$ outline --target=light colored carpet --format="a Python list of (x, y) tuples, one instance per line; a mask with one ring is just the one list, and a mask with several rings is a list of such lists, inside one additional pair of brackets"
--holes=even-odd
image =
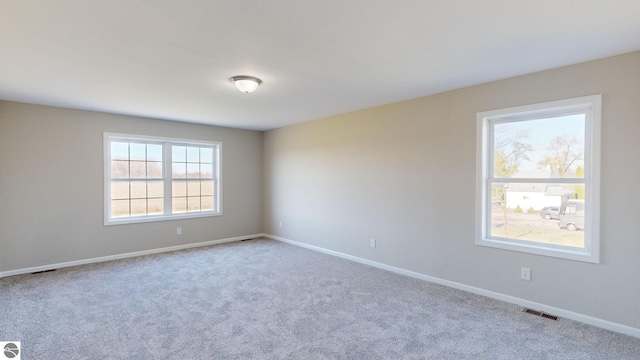
[(0, 340), (22, 340), (22, 359), (434, 359), (640, 359), (640, 339), (619, 334), (564, 319), (556, 321), (525, 314), (520, 307), (411, 278), (275, 241), (260, 239), (64, 269), (35, 275), (24, 275), (0, 279)]

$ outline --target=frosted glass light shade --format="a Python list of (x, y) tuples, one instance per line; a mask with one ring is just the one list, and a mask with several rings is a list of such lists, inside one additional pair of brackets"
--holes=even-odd
[(262, 82), (260, 79), (254, 77), (248, 76), (235, 76), (231, 78), (230, 77), (230, 81), (235, 84), (238, 89), (243, 92), (248, 93), (255, 91)]

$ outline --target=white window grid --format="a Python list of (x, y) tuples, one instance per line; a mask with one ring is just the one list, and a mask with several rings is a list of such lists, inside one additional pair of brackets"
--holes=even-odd
[[(222, 143), (213, 141), (205, 141), (138, 135), (111, 133), (104, 133), (104, 176), (105, 180), (104, 189), (105, 196), (104, 225), (110, 225), (157, 221), (213, 216), (222, 215), (222, 186), (221, 175)], [(213, 181), (213, 209), (178, 213), (172, 213), (172, 182), (175, 180), (191, 182), (206, 180), (200, 176), (196, 178), (174, 179), (172, 173), (172, 146), (194, 147), (212, 149), (212, 176), (205, 179)], [(111, 182), (128, 181), (132, 182), (149, 181), (163, 181), (163, 214), (152, 214), (140, 216), (116, 217), (111, 217)], [(158, 177), (132, 178), (130, 172), (128, 178), (111, 178), (111, 142), (121, 142), (141, 144), (155, 144), (163, 146), (162, 157), (162, 175)]]

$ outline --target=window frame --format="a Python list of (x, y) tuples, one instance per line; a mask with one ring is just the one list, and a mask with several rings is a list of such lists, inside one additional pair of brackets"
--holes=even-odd
[[(222, 142), (142, 135), (103, 132), (104, 188), (104, 226), (152, 222), (183, 219), (222, 216)], [(119, 141), (132, 143), (159, 144), (163, 146), (162, 164), (163, 198), (163, 214), (111, 218), (111, 143)], [(173, 180), (172, 171), (172, 146), (188, 146), (213, 147), (213, 175), (214, 187), (213, 192), (214, 210), (172, 214), (172, 184)], [(179, 181), (190, 181), (186, 178)]]
[[(552, 257), (595, 263), (600, 263), (600, 167), (601, 145), (601, 112), (602, 94), (588, 96), (481, 112), (477, 113), (476, 120), (477, 149), (476, 176), (476, 245)], [(499, 237), (492, 237), (490, 233), (491, 195), (490, 188), (494, 179), (493, 168), (493, 151), (494, 139), (493, 124), (532, 120), (585, 112), (584, 175), (579, 182), (575, 179), (555, 178), (549, 179), (509, 178), (510, 183), (583, 183), (585, 187), (585, 216), (584, 245), (583, 249), (566, 246), (549, 244)]]

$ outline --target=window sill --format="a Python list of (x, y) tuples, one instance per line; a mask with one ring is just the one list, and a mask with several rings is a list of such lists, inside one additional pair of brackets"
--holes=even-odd
[(127, 218), (117, 219), (105, 219), (104, 226), (121, 225), (152, 222), (179, 220), (198, 218), (221, 216), (223, 212), (201, 212), (199, 213), (191, 213), (179, 214), (167, 216), (164, 215)]
[(593, 263), (599, 264), (599, 257), (597, 253), (585, 249), (549, 244), (539, 243), (524, 241), (517, 241), (512, 239), (488, 238), (486, 239), (476, 239), (476, 245), (500, 249), (519, 252), (571, 260)]

